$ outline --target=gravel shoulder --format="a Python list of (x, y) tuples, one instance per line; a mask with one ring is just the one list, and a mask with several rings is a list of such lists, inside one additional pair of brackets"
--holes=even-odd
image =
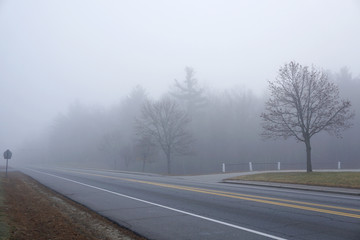
[(34, 239), (43, 240), (56, 239), (75, 239), (79, 240), (88, 239), (113, 239), (136, 240), (141, 240), (145, 239), (99, 215), (83, 206), (47, 188), (31, 178), (19, 172), (10, 172), (8, 177), (2, 172), (0, 176), (1, 183), (0, 188), (0, 199), (1, 208), (0, 215), (0, 240), (11, 239)]

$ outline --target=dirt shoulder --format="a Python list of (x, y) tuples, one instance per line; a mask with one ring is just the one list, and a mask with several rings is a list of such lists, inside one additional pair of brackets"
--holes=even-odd
[(60, 239), (74, 239), (78, 240), (93, 239), (117, 239), (136, 240), (145, 239), (126, 229), (120, 227), (116, 224), (84, 207), (62, 196), (40, 184), (31, 178), (19, 172), (10, 172), (6, 179), (4, 173), (0, 173), (1, 186), (2, 190), (3, 201), (1, 206), (3, 210), (0, 213), (0, 225), (4, 227), (3, 234), (0, 239), (15, 239), (19, 240), (26, 239), (51, 240)]

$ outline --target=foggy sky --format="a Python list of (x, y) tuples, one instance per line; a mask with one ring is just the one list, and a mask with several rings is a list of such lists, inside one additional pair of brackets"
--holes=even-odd
[(355, 76), (360, 75), (360, 1), (302, 1), (280, 1), (194, 0), (170, 1), (166, 0), (118, 1), (59, 0), (55, 1), (0, 0), (0, 109), (1, 113), (0, 128), (0, 149), (12, 148), (35, 135), (44, 128), (51, 125), (51, 120), (60, 112), (65, 112), (68, 106), (76, 101), (91, 105), (108, 106), (118, 101), (136, 85), (142, 85), (154, 98), (168, 90), (174, 79), (184, 79), (184, 66), (191, 66), (196, 70), (199, 83), (213, 89), (223, 89), (235, 86), (246, 87), (259, 95), (263, 93), (269, 79), (273, 79), (279, 67), (288, 61), (295, 60), (304, 65), (314, 64), (322, 68), (337, 71), (346, 65)]

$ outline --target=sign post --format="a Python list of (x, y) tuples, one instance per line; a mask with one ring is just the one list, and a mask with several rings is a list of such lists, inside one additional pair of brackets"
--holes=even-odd
[(8, 160), (11, 159), (12, 155), (12, 153), (8, 148), (4, 153), (4, 155), (3, 153), (5, 160), (6, 158), (6, 178), (7, 176), (8, 164)]

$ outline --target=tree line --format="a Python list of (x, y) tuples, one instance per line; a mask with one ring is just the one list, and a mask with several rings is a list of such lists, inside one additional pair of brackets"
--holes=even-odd
[[(181, 80), (175, 80), (167, 92), (157, 99), (150, 98), (144, 88), (137, 86), (120, 102), (108, 108), (86, 106), (80, 103), (75, 103), (69, 107), (68, 112), (57, 116), (48, 132), (42, 138), (27, 144), (19, 154), (24, 161), (41, 163), (83, 167), (99, 167), (117, 170), (136, 171), (176, 174), (191, 174), (221, 172), (221, 163), (226, 163), (231, 171), (246, 171), (249, 162), (253, 162), (256, 170), (263, 170), (272, 166), (275, 162), (282, 162), (282, 166), (291, 169), (306, 169), (311, 172), (313, 168), (335, 168), (336, 161), (341, 161), (345, 168), (359, 168), (360, 164), (357, 158), (360, 154), (358, 146), (360, 132), (359, 119), (353, 112), (360, 112), (360, 100), (357, 92), (360, 87), (360, 79), (353, 76), (347, 68), (343, 68), (337, 73), (326, 72), (291, 62), (281, 67), (276, 80), (269, 82), (269, 93), (260, 97), (245, 89), (234, 88), (218, 92), (202, 87), (193, 68), (185, 67), (185, 77)], [(264, 141), (264, 137), (286, 138), (286, 141)], [(342, 138), (328, 137), (327, 132), (340, 136), (343, 131)], [(322, 111), (315, 109), (323, 103)], [(351, 131), (345, 129), (353, 123)], [(305, 148), (301, 145), (297, 141), (305, 142)], [(337, 110), (342, 114), (331, 115)], [(298, 118), (300, 112), (304, 118)]]

